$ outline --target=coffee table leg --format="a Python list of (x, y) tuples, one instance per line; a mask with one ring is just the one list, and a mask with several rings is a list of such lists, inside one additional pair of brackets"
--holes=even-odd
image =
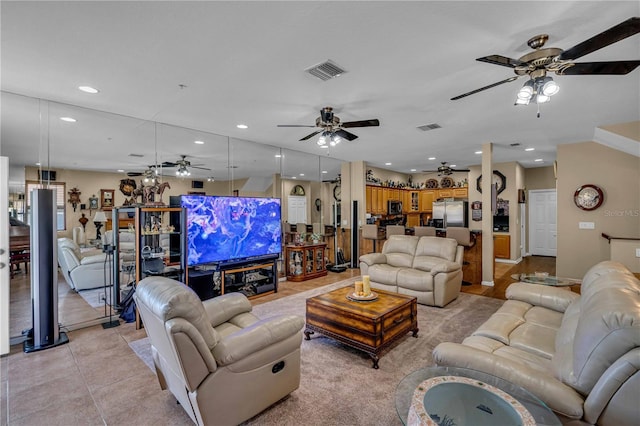
[(379, 364), (378, 366), (379, 358), (376, 354), (372, 353), (369, 353), (370, 358), (374, 361), (373, 362), (372, 368), (377, 369), (379, 369)]
[(419, 337), (418, 336), (419, 328), (414, 328), (416, 329), (412, 330), (412, 336), (415, 338)]
[(309, 330), (305, 330), (304, 332), (305, 338), (305, 340), (310, 340), (310, 335), (315, 333), (314, 332), (314, 331)]

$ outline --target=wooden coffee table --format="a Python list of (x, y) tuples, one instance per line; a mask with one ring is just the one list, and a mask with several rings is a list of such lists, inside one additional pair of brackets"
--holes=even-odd
[(379, 354), (411, 330), (415, 338), (418, 334), (417, 313), (417, 299), (414, 297), (373, 289), (379, 296), (375, 301), (352, 301), (347, 299), (347, 295), (354, 291), (353, 286), (349, 286), (310, 298), (306, 300), (306, 328), (304, 332), (306, 340), (310, 340), (310, 335), (317, 332), (332, 338), (346, 345), (365, 352), (373, 359), (373, 368), (378, 369)]

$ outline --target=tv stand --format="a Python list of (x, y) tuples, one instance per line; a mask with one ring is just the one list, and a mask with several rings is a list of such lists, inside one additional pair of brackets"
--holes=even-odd
[(277, 292), (277, 287), (278, 279), (276, 262), (277, 258), (272, 259), (248, 261), (244, 263), (235, 263), (231, 265), (220, 265), (221, 283), (221, 294), (236, 292), (241, 292), (249, 298), (258, 297)]

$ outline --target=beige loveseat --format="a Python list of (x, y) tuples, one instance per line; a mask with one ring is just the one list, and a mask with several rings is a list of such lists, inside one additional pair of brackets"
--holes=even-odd
[(497, 312), (461, 343), (442, 343), (435, 348), (433, 354), (435, 362), (439, 365), (463, 367), (481, 371), (500, 377), (523, 387), (545, 402), (550, 408), (564, 416), (593, 424), (610, 425), (636, 425), (640, 417), (640, 283), (621, 263), (606, 261), (591, 268), (583, 278), (580, 295), (565, 289), (533, 284), (515, 283), (507, 288), (507, 300)]
[(385, 242), (382, 253), (373, 253), (359, 256), (361, 275), (370, 275), (371, 287), (408, 295), (415, 296), (420, 304), (442, 307), (458, 297), (462, 281), (462, 269), (463, 247), (458, 245), (455, 239), (426, 236), (421, 237), (401, 235), (393, 235)]

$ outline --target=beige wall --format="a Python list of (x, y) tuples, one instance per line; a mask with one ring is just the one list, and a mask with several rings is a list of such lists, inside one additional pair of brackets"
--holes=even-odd
[[(557, 187), (558, 191), (558, 251), (556, 268), (558, 275), (572, 277), (582, 277), (589, 268), (598, 262), (610, 258), (610, 246), (600, 233), (604, 233), (618, 237), (640, 237), (640, 158), (592, 142), (559, 145), (557, 153), (558, 173)], [(593, 184), (598, 186), (604, 191), (604, 204), (594, 211), (583, 211), (574, 205), (574, 191), (583, 184)], [(578, 229), (579, 222), (593, 222), (596, 229)]]
[(556, 189), (556, 183), (553, 166), (542, 167), (528, 168), (524, 169), (524, 182), (527, 190)]
[(640, 121), (633, 121), (635, 122), (623, 123), (606, 126), (600, 126), (601, 128), (610, 132), (615, 133), (624, 137), (635, 140), (640, 142)]

